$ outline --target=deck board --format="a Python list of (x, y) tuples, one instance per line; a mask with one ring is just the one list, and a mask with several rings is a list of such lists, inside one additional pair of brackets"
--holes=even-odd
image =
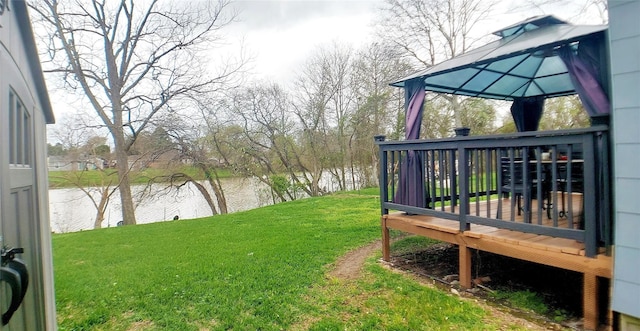
[[(388, 227), (426, 236), (460, 245), (465, 245), (471, 248), (490, 251), (498, 254), (532, 261), (580, 272), (586, 272), (610, 279), (612, 271), (612, 258), (600, 253), (595, 259), (585, 257), (584, 243), (574, 240), (522, 232), (483, 225), (471, 224), (469, 230), (461, 232), (457, 221), (424, 215), (410, 215), (400, 212), (384, 215), (388, 223)], [(471, 203), (469, 211), (471, 215), (485, 217), (488, 209), (492, 218), (498, 215), (497, 207), (501, 206), (503, 219), (507, 220), (511, 219), (511, 200), (506, 198)], [(538, 203), (534, 200), (532, 204), (531, 223), (548, 226), (552, 225), (554, 219), (549, 219), (546, 210), (538, 207)], [(581, 195), (574, 194), (572, 205), (574, 209), (573, 214), (575, 219), (579, 219), (581, 215)], [(557, 219), (558, 227), (563, 228), (577, 228), (569, 226), (569, 220), (565, 217)], [(524, 213), (518, 215), (514, 212), (513, 222), (520, 223), (525, 222)], [(459, 213), (459, 206), (455, 206), (455, 212)], [(557, 204), (561, 204), (559, 194)], [(451, 207), (444, 207), (445, 212)], [(557, 211), (551, 210), (552, 215)]]
[[(523, 222), (525, 216), (522, 210), (519, 215), (516, 209), (518, 204), (514, 204), (515, 207), (512, 211), (511, 199), (507, 198), (487, 200), (479, 202), (480, 208), (476, 208), (476, 202), (471, 202), (469, 210), (469, 215), (488, 218), (497, 218), (508, 221)], [(562, 211), (568, 211), (568, 200), (564, 202), (566, 207), (562, 208), (560, 198), (558, 198), (557, 205), (561, 208), (558, 210), (554, 209), (552, 204), (550, 212), (552, 219), (546, 211), (547, 205), (544, 201), (541, 207), (537, 200), (532, 200), (531, 205), (531, 224), (550, 225), (553, 221), (554, 213)], [(582, 213), (582, 195), (574, 192), (572, 206), (572, 217), (575, 224), (579, 223)], [(558, 220), (562, 227), (568, 228), (568, 217), (558, 217)], [(451, 212), (451, 207), (439, 208), (436, 209), (439, 211)], [(461, 209), (456, 205), (454, 213), (457, 214)], [(498, 207), (500, 207), (501, 213), (498, 213)]]
[(551, 238), (547, 238), (539, 243), (544, 245), (545, 249), (556, 252), (576, 255), (580, 255), (581, 250), (583, 250), (584, 246), (583, 244), (574, 240), (570, 240), (562, 238), (555, 238), (549, 237)]

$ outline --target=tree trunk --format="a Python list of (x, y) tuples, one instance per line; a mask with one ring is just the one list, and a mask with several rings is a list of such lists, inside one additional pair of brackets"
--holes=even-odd
[(212, 198), (204, 186), (196, 181), (189, 177), (191, 182), (193, 183), (205, 199), (212, 213), (212, 215), (217, 215), (218, 213), (215, 205)]
[(458, 97), (454, 95), (452, 96), (451, 97), (451, 103), (453, 111), (454, 117), (454, 128), (459, 128), (463, 126), (461, 116), (461, 111)]
[(226, 198), (223, 191), (220, 183), (217, 176), (216, 177), (215, 181), (213, 178), (209, 177), (209, 183), (213, 190), (215, 194), (221, 214), (227, 214), (228, 210)]
[(104, 211), (102, 210), (97, 210), (95, 219), (94, 224), (94, 229), (100, 229), (101, 227), (101, 223), (103, 222), (104, 218)]
[(95, 219), (94, 224), (94, 229), (100, 229), (101, 227), (101, 223), (103, 222), (104, 218), (105, 211), (108, 204), (109, 198), (109, 189), (105, 189), (107, 190), (102, 190), (100, 196), (100, 201), (96, 208), (97, 210)]
[(218, 203), (218, 207), (220, 210), (220, 214), (227, 214), (228, 212), (227, 202), (217, 173), (213, 167), (209, 168), (209, 166), (203, 163), (199, 163), (198, 165), (205, 174), (205, 176), (216, 197)]
[[(114, 138), (116, 159), (117, 164), (116, 168), (118, 172), (119, 185), (118, 187), (120, 195), (122, 214), (122, 220), (124, 225), (136, 225), (135, 210), (132, 197), (129, 176), (129, 172), (128, 157), (126, 149), (124, 135), (122, 131), (122, 127), (116, 127), (116, 130), (112, 134)], [(117, 119), (115, 123), (119, 123)]]

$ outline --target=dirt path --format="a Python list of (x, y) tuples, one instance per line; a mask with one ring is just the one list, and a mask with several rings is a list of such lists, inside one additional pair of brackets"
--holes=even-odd
[(367, 257), (371, 256), (376, 251), (381, 249), (381, 241), (378, 241), (349, 252), (338, 260), (334, 269), (330, 272), (330, 276), (337, 278), (348, 280), (357, 279), (361, 274), (364, 263)]

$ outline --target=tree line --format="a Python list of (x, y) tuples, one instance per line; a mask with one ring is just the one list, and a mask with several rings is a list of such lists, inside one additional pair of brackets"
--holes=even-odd
[[(383, 133), (391, 139), (404, 137), (404, 92), (387, 84), (413, 72), (469, 50), (473, 44), (472, 31), (488, 14), (493, 3), (481, 0), (387, 0), (380, 12), (378, 41), (360, 48), (334, 43), (317, 48), (302, 66), (290, 84), (246, 79), (248, 61), (243, 54), (225, 59), (216, 71), (206, 65), (222, 39), (222, 31), (238, 19), (227, 0), (193, 3), (131, 0), (111, 1), (94, 0), (74, 3), (44, 0), (31, 4), (32, 15), (45, 32), (41, 39), (46, 48), (45, 72), (57, 79), (57, 86), (76, 98), (81, 113), (57, 135), (75, 138), (50, 147), (50, 151), (62, 152), (73, 144), (93, 146), (93, 153), (111, 157), (117, 172), (100, 195), (107, 200), (95, 205), (103, 210), (115, 189), (120, 191), (123, 224), (135, 224), (135, 200), (131, 190), (131, 177), (137, 174), (136, 164), (169, 155), (165, 173), (149, 178), (149, 183), (162, 182), (176, 188), (192, 182), (206, 199), (213, 215), (227, 212), (226, 200), (221, 182), (221, 170), (235, 175), (256, 178), (270, 187), (274, 202), (292, 200), (302, 196), (317, 196), (327, 192), (320, 179), (329, 177), (341, 191), (377, 185), (377, 150), (372, 136)], [(425, 103), (423, 138), (451, 137), (454, 127), (469, 126), (473, 135), (513, 130), (508, 123), (500, 126), (499, 105), (487, 100), (430, 94)], [(548, 127), (584, 124), (573, 98), (556, 101)], [(197, 169), (197, 173), (184, 171), (185, 165)], [(77, 139), (78, 132), (83, 136), (94, 141)], [(114, 147), (105, 151), (106, 140)]]

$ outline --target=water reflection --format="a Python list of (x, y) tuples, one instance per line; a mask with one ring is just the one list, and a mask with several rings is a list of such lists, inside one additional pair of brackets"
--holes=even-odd
[[(176, 216), (180, 219), (189, 219), (212, 216), (211, 210), (205, 200), (194, 185), (190, 183), (177, 190), (173, 189), (168, 193), (156, 194), (154, 198), (145, 198), (136, 206), (136, 219), (138, 224), (166, 221), (172, 221)], [(90, 199), (80, 189), (70, 188), (66, 189), (49, 189), (49, 200), (51, 231), (61, 233), (93, 229), (96, 213), (96, 209)], [(269, 187), (255, 178), (229, 178), (220, 180), (225, 194), (229, 213), (236, 212), (273, 204), (272, 198)], [(112, 227), (122, 220), (120, 198), (117, 191), (111, 198), (101, 227)], [(323, 192), (334, 192), (341, 189), (335, 181), (329, 172), (325, 172), (319, 182)], [(354, 185), (360, 187), (359, 181), (361, 177), (356, 171), (352, 176), (349, 171), (346, 178), (346, 187), (354, 190)], [(151, 192), (157, 193), (167, 187), (162, 184), (153, 184)], [(134, 195), (142, 190), (143, 186), (133, 186), (131, 191)], [(302, 192), (297, 192), (296, 199), (307, 195)], [(215, 201), (215, 195), (210, 191), (211, 196)], [(374, 178), (368, 181), (373, 182)], [(208, 184), (203, 185), (208, 188)]]
[[(189, 183), (178, 190), (173, 189), (168, 193), (145, 199), (136, 207), (136, 219), (139, 224), (173, 220), (176, 215), (180, 219), (188, 219), (211, 216), (211, 209), (193, 184)], [(90, 199), (80, 189), (69, 188), (65, 189), (49, 189), (49, 200), (51, 231), (58, 233), (69, 232), (93, 229), (96, 211)], [(221, 180), (227, 201), (229, 212), (235, 212), (259, 207), (272, 203), (269, 195), (267, 186), (254, 179), (231, 178)], [(117, 192), (111, 198), (102, 227), (109, 227), (116, 226), (121, 219), (121, 206), (119, 196)], [(156, 183), (151, 192), (157, 192), (166, 186)], [(142, 189), (134, 186), (132, 190), (134, 194)]]

